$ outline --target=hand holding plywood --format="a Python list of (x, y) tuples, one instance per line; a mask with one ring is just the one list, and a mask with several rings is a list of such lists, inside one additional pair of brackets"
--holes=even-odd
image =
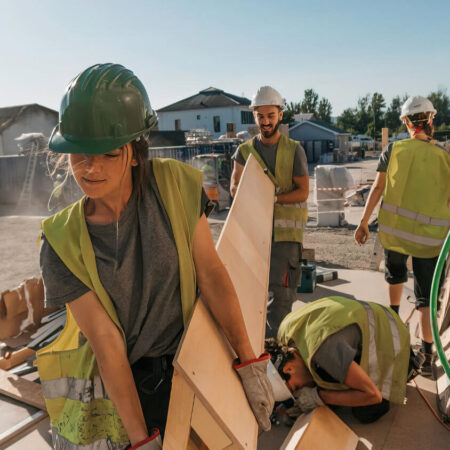
[[(222, 444), (230, 448), (256, 449), (258, 426), (248, 403), (239, 378), (232, 368), (233, 355), (228, 343), (202, 301), (198, 300), (174, 361), (175, 368), (187, 383), (182, 390), (180, 380), (174, 377), (167, 425), (164, 448), (186, 449), (184, 442), (189, 439), (180, 436), (180, 423), (178, 429), (174, 428), (180, 408), (189, 408), (191, 427), (201, 438), (209, 441), (204, 443), (211, 448), (221, 448)], [(273, 216), (274, 186), (254, 158), (250, 156), (244, 169), (235, 199), (217, 245), (217, 251), (229, 274), (237, 293), (249, 337), (255, 353), (259, 355), (264, 347), (265, 323)], [(195, 394), (194, 404), (189, 395), (190, 390)], [(216, 424), (216, 432), (212, 433), (211, 422)], [(188, 402), (183, 404), (181, 391)], [(179, 443), (177, 448), (173, 442)]]

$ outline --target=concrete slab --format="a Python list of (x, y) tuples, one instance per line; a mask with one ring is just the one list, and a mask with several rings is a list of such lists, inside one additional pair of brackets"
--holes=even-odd
[[(392, 450), (402, 448), (410, 450), (437, 449), (450, 448), (448, 432), (444, 428), (436, 419), (416, 389), (414, 384), (410, 383), (407, 387), (407, 400), (405, 405), (393, 405), (388, 413), (375, 423), (366, 425), (360, 423), (352, 416), (350, 408), (338, 407), (333, 409), (338, 415), (360, 438), (357, 450)], [(304, 304), (327, 296), (338, 295), (374, 302), (385, 305), (389, 305), (387, 287), (382, 272), (356, 270), (338, 269), (338, 279), (318, 285), (313, 293), (309, 294), (301, 293), (296, 295), (298, 300), (294, 303), (293, 310), (297, 309)], [(289, 433), (289, 427), (275, 425), (271, 431), (260, 436), (258, 444), (258, 450), (271, 450), (279, 447), (278, 443)], [(414, 308), (414, 304), (407, 300), (407, 296), (414, 302), (413, 281), (410, 277), (404, 288), (400, 310), (400, 317), (405, 320)], [(433, 407), (436, 407), (436, 385), (434, 381), (419, 376), (415, 380)], [(410, 321), (410, 329), (413, 330), (411, 341), (416, 344), (419, 340), (414, 333), (417, 326), (418, 316), (416, 312)]]

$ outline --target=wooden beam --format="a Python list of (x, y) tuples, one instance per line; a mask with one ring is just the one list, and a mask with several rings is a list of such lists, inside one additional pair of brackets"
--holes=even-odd
[(0, 358), (0, 369), (7, 370), (17, 366), (17, 365), (21, 364), (34, 355), (35, 351), (27, 347), (25, 347), (12, 353), (8, 358), (4, 357), (5, 358)]
[(22, 421), (8, 430), (0, 434), (0, 446), (4, 445), (11, 441), (15, 437), (24, 431), (33, 426), (44, 419), (48, 416), (47, 412), (40, 410), (35, 413)]
[(3, 370), (0, 370), (0, 393), (14, 399), (45, 411), (46, 409), (45, 403), (41, 387), (38, 383), (31, 381), (25, 379), (13, 374), (11, 374)]

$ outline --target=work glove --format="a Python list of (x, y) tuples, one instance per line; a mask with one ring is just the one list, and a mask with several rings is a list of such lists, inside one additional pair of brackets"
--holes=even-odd
[(160, 432), (156, 427), (151, 430), (151, 435), (145, 439), (134, 445), (128, 447), (128, 450), (162, 450), (162, 442)]
[(293, 393), (295, 400), (295, 404), (303, 413), (307, 413), (319, 406), (324, 406), (325, 404), (319, 395), (317, 387), (303, 387)]
[(271, 427), (270, 417), (274, 406), (274, 398), (272, 388), (269, 380), (267, 376), (267, 367), (270, 356), (268, 353), (264, 353), (257, 359), (251, 360), (241, 364), (238, 358), (234, 361), (233, 366), (240, 378), (249, 404), (260, 427), (265, 431), (269, 431)]

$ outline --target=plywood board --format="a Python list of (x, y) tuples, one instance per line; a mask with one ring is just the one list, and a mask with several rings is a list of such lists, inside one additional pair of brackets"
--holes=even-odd
[(317, 408), (310, 413), (301, 415), (294, 424), (286, 439), (281, 446), (281, 450), (331, 450), (354, 450), (358, 444), (359, 438), (341, 419), (326, 406), (322, 406)]
[[(248, 334), (255, 353), (259, 354), (264, 348), (265, 318), (267, 296), (273, 214), (274, 187), (252, 155), (247, 161), (235, 199), (217, 244), (217, 251), (227, 269), (238, 295)], [(232, 366), (234, 355), (230, 352), (228, 344), (204, 304), (200, 300), (196, 305), (175, 360), (174, 365), (184, 376), (211, 417), (238, 448), (255, 449), (257, 445), (257, 424), (246, 398), (240, 381)]]
[(163, 445), (163, 450), (176, 450), (185, 449), (188, 447), (191, 425), (190, 425), (194, 400), (194, 392), (179, 372), (176, 369), (172, 378), (172, 384), (168, 415)]
[(43, 410), (46, 410), (45, 403), (41, 387), (38, 383), (24, 379), (16, 375), (7, 372), (3, 370), (0, 370), (0, 393), (9, 397), (15, 399)]

